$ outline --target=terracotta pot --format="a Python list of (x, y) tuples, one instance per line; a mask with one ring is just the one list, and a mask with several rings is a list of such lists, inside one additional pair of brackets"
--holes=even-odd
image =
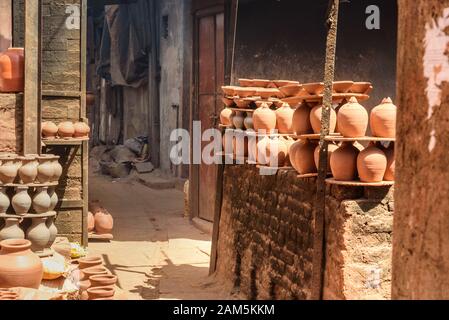
[(55, 138), (57, 135), (58, 131), (58, 127), (55, 123), (50, 121), (51, 122), (43, 122), (42, 125), (42, 136), (45, 138)]
[(390, 138), (395, 138), (396, 134), (396, 118), (397, 108), (392, 102), (391, 98), (386, 98), (382, 100), (381, 104), (372, 109), (370, 119), (370, 124), (371, 130), (373, 135), (377, 137)]
[(292, 121), (292, 126), (293, 132), (297, 135), (309, 134), (313, 132), (313, 131), (310, 120), (310, 110), (311, 112), (310, 106), (306, 103), (304, 102), (294, 111)]
[(35, 212), (39, 214), (47, 213), (49, 210), (51, 206), (51, 200), (50, 196), (48, 192), (48, 187), (38, 187), (33, 197), (32, 202), (32, 206)]
[(362, 137), (366, 135), (366, 131), (368, 126), (368, 113), (364, 107), (360, 105), (355, 97), (352, 97), (347, 104), (343, 105), (339, 110), (337, 118), (339, 132), (345, 137)]
[(93, 267), (102, 266), (103, 262), (103, 260), (101, 256), (97, 256), (91, 255), (86, 257), (80, 258), (78, 261), (80, 271), (81, 270), (82, 270)]
[[(316, 133), (317, 134), (321, 132), (321, 122), (323, 105), (316, 105), (311, 111), (310, 116), (310, 120), (314, 133)], [(330, 118), (329, 131), (330, 133), (334, 133), (336, 128), (337, 119), (337, 115), (334, 109), (332, 108), (331, 107), (330, 114)]]
[(324, 83), (310, 83), (306, 84), (303, 84), (303, 88), (311, 95), (318, 95), (323, 93), (324, 89)]
[(227, 126), (231, 126), (232, 124), (232, 118), (234, 114), (233, 110), (229, 109), (230, 108), (226, 108), (222, 110), (220, 114), (220, 118), (221, 124)]
[(91, 267), (82, 269), (82, 276), (81, 281), (82, 281), (85, 288), (89, 288), (91, 284), (89, 279), (91, 276), (100, 275), (106, 275), (110, 274), (109, 270), (107, 269), (103, 266), (93, 266), (95, 267)]
[(50, 182), (54, 179), (55, 173), (54, 161), (54, 157), (49, 155), (45, 155), (37, 157), (38, 161), (37, 174), (37, 179), (40, 183), (44, 184)]
[(234, 99), (226, 97), (222, 97), (222, 101), (225, 106), (229, 108), (229, 107), (233, 107), (234, 105)]
[(357, 159), (359, 152), (359, 150), (353, 146), (353, 144), (349, 142), (343, 142), (341, 146), (336, 150), (332, 154), (330, 159), (331, 169), (334, 179), (340, 181), (352, 181), (356, 179), (357, 175)]
[(252, 84), (255, 87), (266, 88), (272, 81), (264, 79), (253, 79)]
[(28, 240), (21, 240), (13, 239), (0, 242), (0, 288), (8, 288), (21, 287), (38, 289), (42, 280), (43, 272), (43, 267), (40, 258), (31, 251), (31, 242)]
[(21, 157), (17, 158), (21, 161), (21, 166), (18, 171), (19, 176), (22, 184), (31, 184), (36, 182), (36, 180), (38, 173), (38, 166), (39, 164), (37, 155), (28, 155), (30, 156)]
[(31, 226), (27, 229), (26, 234), (26, 238), (31, 241), (32, 245), (31, 244), (31, 249), (35, 252), (42, 252), (46, 248), (51, 236), (50, 232), (46, 225), (47, 218), (33, 218)]
[(287, 147), (287, 156), (284, 162), (284, 166), (288, 167), (291, 166), (292, 166), (290, 158), (290, 153), (291, 147), (295, 142), (296, 141), (289, 137), (288, 137), (284, 139), (284, 141)]
[(95, 213), (95, 228), (97, 233), (100, 234), (109, 234), (112, 232), (113, 228), (113, 217), (104, 209)]
[(63, 122), (58, 125), (58, 135), (63, 138), (72, 138), (75, 133), (75, 129), (73, 123), (71, 122), (65, 121), (67, 122)]
[(238, 80), (240, 85), (240, 86), (245, 87), (253, 87), (253, 80), (251, 79), (240, 79)]
[(385, 174), (387, 165), (387, 159), (384, 152), (373, 143), (371, 142), (369, 146), (359, 153), (357, 160), (357, 168), (360, 179), (363, 182), (382, 182)]
[(234, 96), (235, 92), (234, 93), (235, 86), (222, 86), (222, 90), (225, 95), (230, 96)]
[(292, 134), (293, 132), (293, 115), (295, 111), (295, 110), (290, 107), (288, 103), (284, 103), (281, 108), (280, 108), (275, 111), (276, 117), (276, 122), (279, 133), (284, 134)]
[(117, 276), (113, 275), (96, 275), (90, 277), (89, 280), (91, 284), (91, 288), (98, 287), (114, 287), (117, 282)]
[[(255, 104), (257, 108), (259, 108), (264, 104), (266, 104), (269, 109), (273, 104), (275, 104), (276, 107), (281, 107), (283, 103), (282, 101), (275, 101), (277, 102), (269, 101), (256, 101)], [(279, 104), (281, 105), (278, 105)]]
[(249, 106), (251, 102), (250, 100), (242, 99), (234, 99), (234, 102), (238, 108), (245, 109), (247, 109)]
[(6, 214), (9, 207), (11, 203), (9, 197), (6, 192), (7, 190), (7, 188), (5, 187), (1, 187), (0, 185), (0, 214)]
[(295, 152), (295, 163), (297, 167), (298, 174), (303, 174), (316, 173), (317, 169), (315, 165), (314, 154), (317, 144), (308, 140), (301, 142), (301, 144)]
[(276, 113), (270, 109), (266, 103), (262, 104), (260, 108), (256, 109), (253, 114), (253, 118), (254, 128), (257, 132), (263, 132), (264, 129), (266, 133), (272, 132), (276, 127)]
[(7, 51), (0, 54), (0, 92), (20, 92), (24, 91), (24, 48), (9, 48)]
[(89, 137), (90, 129), (90, 128), (86, 123), (82, 122), (76, 122), (73, 126), (75, 131), (74, 132), (73, 137), (78, 138), (85, 138)]
[(289, 159), (292, 166), (296, 171), (299, 171), (299, 168), (297, 163), (296, 162), (296, 158), (297, 160), (296, 154), (298, 150), (301, 146), (303, 142), (300, 140), (293, 142), (290, 146), (288, 153), (289, 155)]
[(234, 87), (234, 94), (239, 97), (242, 98), (244, 98), (255, 95), (256, 91), (256, 89), (254, 88), (248, 88), (238, 87)]
[(353, 93), (368, 94), (370, 93), (373, 88), (371, 83), (369, 82), (357, 82), (353, 84), (349, 91)]
[(288, 154), (288, 148), (286, 143), (284, 139), (279, 137), (276, 137), (269, 139), (269, 140), (266, 146), (266, 156), (267, 164), (271, 167), (281, 167), (283, 166)]
[(233, 124), (236, 129), (243, 129), (244, 127), (244, 120), (243, 113), (238, 111), (237, 111), (232, 119)]
[(60, 157), (58, 156), (53, 155), (52, 158), (52, 162), (54, 173), (53, 178), (52, 176), (51, 182), (58, 182), (63, 172), (63, 168), (61, 164), (59, 162)]
[[(331, 156), (334, 151), (338, 149), (338, 146), (334, 144), (330, 143), (329, 145), (328, 143), (328, 172), (331, 173), (330, 160)], [(314, 155), (314, 159), (317, 170), (319, 169), (320, 150), (319, 144), (315, 150)]]
[(93, 232), (95, 228), (95, 219), (93, 213), (89, 211), (88, 214), (88, 232)]
[(247, 130), (250, 129), (254, 129), (253, 118), (253, 116), (251, 112), (247, 112), (244, 121), (244, 125)]
[(87, 293), (89, 298), (89, 300), (94, 300), (98, 299), (111, 298), (113, 297), (115, 293), (115, 289), (112, 287), (93, 287), (95, 288), (91, 288), (87, 289)]
[(333, 82), (333, 91), (337, 93), (347, 93), (353, 85), (355, 83), (352, 81), (337, 81)]
[(21, 161), (15, 157), (13, 156), (5, 156), (0, 158), (1, 163), (0, 168), (0, 180), (3, 184), (7, 184), (14, 183), (18, 174), (18, 171), (21, 165)]
[(299, 85), (301, 84), (297, 81), (285, 80), (275, 80), (272, 82), (276, 85), (275, 86), (279, 88), (292, 85)]
[(287, 97), (292, 97), (297, 96), (301, 93), (303, 88), (302, 85), (286, 85), (288, 86), (280, 87), (279, 90)]
[(257, 163), (261, 165), (268, 165), (269, 163), (269, 159), (267, 153), (267, 149), (270, 142), (270, 138), (267, 136), (262, 136), (264, 137), (259, 137), (257, 144)]
[(16, 188), (16, 192), (11, 201), (12, 206), (14, 210), (17, 215), (24, 215), (28, 213), (30, 209), (32, 204), (32, 200), (28, 193), (28, 187), (21, 186)]
[(49, 211), (54, 211), (59, 201), (59, 199), (55, 189), (55, 187), (49, 187), (48, 192), (48, 193), (50, 197), (51, 201), (49, 209)]
[(384, 176), (384, 180), (387, 181), (394, 181), (395, 177), (395, 158), (394, 143), (392, 142), (391, 141), (389, 147), (385, 149), (385, 147), (383, 150), (386, 156), (387, 160), (387, 164), (386, 171)]
[(3, 220), (5, 220), (5, 224), (1, 230), (0, 231), (0, 241), (11, 239), (25, 239), (25, 235), (23, 231), (20, 227), (19, 225), (21, 221), (20, 219), (14, 218), (7, 218)]
[(52, 217), (48, 217), (46, 221), (46, 226), (49, 231), (50, 235), (49, 240), (46, 246), (48, 248), (50, 248), (54, 243), (56, 239), (58, 232), (57, 228), (55, 224), (55, 218), (54, 216)]

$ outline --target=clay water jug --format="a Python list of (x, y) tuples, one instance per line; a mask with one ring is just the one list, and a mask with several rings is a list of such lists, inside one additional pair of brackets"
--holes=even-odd
[(28, 193), (28, 187), (22, 186), (16, 188), (16, 192), (11, 201), (12, 206), (14, 210), (17, 215), (24, 215), (28, 213), (30, 209), (32, 204), (32, 200)]
[(9, 197), (6, 192), (7, 190), (7, 188), (5, 187), (1, 187), (0, 185), (0, 214), (6, 214), (8, 209), (10, 205), (10, 201)]
[(23, 231), (20, 227), (19, 225), (21, 221), (20, 219), (16, 218), (6, 218), (4, 227), (0, 230), (0, 241), (11, 239), (24, 239), (25, 235)]
[(291, 108), (289, 104), (285, 103), (280, 107), (280, 108), (275, 111), (276, 117), (277, 128), (279, 133), (284, 134), (292, 134), (293, 132), (293, 115), (295, 111), (295, 110)]
[(372, 142), (371, 142), (369, 146), (359, 153), (357, 160), (357, 168), (360, 179), (363, 182), (382, 182), (385, 174), (387, 165), (387, 159), (384, 152), (379, 148)]
[(4, 184), (9, 184), (14, 183), (15, 180), (18, 174), (18, 171), (21, 165), (21, 161), (17, 159), (13, 156), (5, 156), (0, 158), (1, 163), (0, 168), (0, 181)]
[(382, 100), (381, 104), (372, 109), (370, 119), (370, 124), (371, 130), (373, 135), (377, 137), (390, 138), (395, 138), (396, 132), (396, 116), (397, 108), (392, 102), (391, 98), (386, 98)]
[(233, 110), (229, 109), (230, 108), (226, 108), (222, 110), (220, 114), (220, 120), (221, 124), (227, 126), (231, 126), (232, 124), (232, 118), (234, 114)]
[[(321, 122), (323, 105), (319, 104), (312, 109), (310, 115), (310, 120), (314, 133), (318, 134), (319, 133), (321, 132)], [(329, 133), (334, 133), (336, 128), (337, 119), (337, 115), (334, 109), (332, 108), (331, 107), (330, 112), (330, 113)]]
[(384, 148), (383, 150), (386, 156), (387, 160), (387, 166), (384, 178), (385, 181), (394, 181), (395, 177), (395, 157), (394, 144), (392, 141), (387, 149)]
[(6, 240), (0, 242), (0, 288), (8, 288), (21, 287), (38, 289), (42, 280), (43, 272), (43, 267), (40, 258), (30, 250), (31, 246), (30, 240), (16, 239)]
[(48, 217), (46, 221), (46, 226), (49, 231), (50, 235), (49, 240), (46, 246), (46, 248), (50, 248), (53, 244), (54, 243), (57, 236), (58, 231), (56, 226), (55, 223), (55, 218), (53, 215), (52, 217)]
[(274, 137), (270, 139), (266, 147), (266, 158), (270, 167), (281, 167), (283, 166), (288, 154), (288, 149), (284, 139), (279, 137)]
[(24, 91), (24, 48), (9, 48), (7, 51), (0, 54), (0, 92), (8, 93), (19, 92)]
[(43, 184), (47, 183), (53, 180), (55, 175), (55, 171), (53, 161), (53, 156), (49, 155), (43, 155), (38, 157), (37, 178), (38, 181)]
[(339, 109), (337, 119), (339, 132), (345, 137), (362, 137), (366, 135), (368, 124), (368, 113), (364, 107), (360, 105), (355, 97), (351, 97), (348, 103), (344, 105)]
[(237, 111), (232, 119), (233, 124), (236, 129), (243, 129), (244, 127), (244, 120), (243, 113), (239, 111)]
[[(338, 145), (331, 143), (329, 144), (328, 145), (328, 173), (331, 173), (330, 160), (331, 156), (334, 151), (338, 149)], [(315, 150), (314, 155), (314, 159), (317, 170), (319, 169), (320, 152), (320, 148), (319, 145), (318, 145)]]
[(53, 211), (56, 207), (59, 201), (59, 199), (55, 189), (55, 187), (49, 187), (48, 189), (48, 193), (50, 197), (51, 200), (49, 209), (47, 210), (49, 211)]
[(89, 211), (88, 214), (88, 232), (93, 232), (95, 228), (95, 219), (93, 213)]
[(51, 199), (48, 193), (48, 187), (41, 187), (37, 188), (32, 200), (32, 205), (35, 212), (39, 214), (46, 213), (50, 211), (51, 203)]
[(89, 138), (90, 128), (86, 123), (82, 122), (76, 122), (74, 125), (74, 129), (75, 131), (73, 136), (76, 138)]
[(341, 146), (336, 150), (332, 154), (330, 159), (331, 169), (334, 179), (340, 181), (352, 181), (356, 179), (357, 175), (357, 158), (360, 151), (350, 142), (343, 142)]
[(74, 126), (72, 122), (66, 121), (67, 122), (63, 122), (58, 125), (58, 135), (63, 138), (71, 138), (75, 134), (75, 130)]
[(26, 238), (31, 241), (32, 245), (31, 244), (31, 249), (35, 252), (43, 252), (49, 242), (51, 234), (49, 229), (47, 228), (46, 223), (47, 217), (41, 217), (39, 218), (33, 218), (32, 221), (31, 226), (27, 229), (26, 234)]
[(96, 212), (95, 217), (95, 228), (97, 233), (100, 234), (108, 234), (112, 233), (113, 225), (113, 217), (104, 209), (103, 209)]
[(291, 144), (288, 152), (289, 154), (289, 159), (292, 166), (296, 171), (299, 171), (298, 165), (296, 162), (296, 158), (297, 160), (296, 154), (298, 150), (301, 146), (303, 142), (301, 140), (297, 140)]
[(21, 166), (18, 171), (19, 176), (22, 184), (31, 184), (36, 182), (36, 180), (38, 173), (38, 166), (39, 164), (37, 159), (37, 155), (28, 155), (30, 156), (26, 156), (18, 158), (21, 162)]
[(268, 104), (264, 103), (262, 103), (261, 107), (255, 110), (253, 114), (253, 119), (254, 129), (255, 131), (263, 133), (265, 130), (265, 133), (269, 133), (273, 131), (276, 127), (276, 113), (268, 107)]
[(308, 140), (304, 140), (298, 148), (295, 153), (295, 163), (297, 167), (298, 174), (305, 174), (316, 173), (317, 171), (315, 164), (314, 158), (314, 154), (317, 144)]
[(45, 138), (55, 138), (57, 135), (58, 131), (58, 127), (54, 122), (48, 121), (50, 122), (43, 122), (41, 128), (42, 132), (42, 136)]
[(53, 155), (52, 159), (52, 163), (54, 172), (54, 174), (51, 180), (51, 182), (58, 182), (63, 172), (63, 168), (59, 161), (60, 157), (58, 156)]
[(244, 125), (247, 130), (250, 129), (254, 129), (253, 118), (253, 116), (251, 112), (247, 112), (244, 121)]
[(302, 103), (302, 104), (297, 107), (293, 114), (292, 122), (292, 126), (293, 132), (297, 135), (309, 134), (313, 132), (313, 129), (311, 125), (310, 118), (311, 107), (305, 102)]

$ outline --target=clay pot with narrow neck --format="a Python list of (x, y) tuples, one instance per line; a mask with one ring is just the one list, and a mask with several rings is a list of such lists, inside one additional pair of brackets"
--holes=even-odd
[(11, 201), (12, 206), (14, 210), (17, 215), (24, 215), (28, 213), (30, 209), (32, 204), (32, 200), (29, 194), (28, 193), (28, 187), (21, 186), (16, 188), (16, 192)]
[(21, 157), (19, 159), (21, 162), (21, 166), (18, 171), (19, 176), (22, 184), (31, 184), (36, 182), (36, 180), (38, 173), (38, 166), (39, 164), (37, 159), (37, 155), (31, 155), (27, 156)]
[(395, 177), (395, 158), (394, 143), (392, 142), (391, 141), (389, 147), (385, 149), (385, 147), (383, 150), (386, 156), (387, 160), (387, 164), (386, 171), (384, 176), (384, 180), (387, 181), (394, 181)]
[(267, 164), (271, 167), (281, 167), (283, 166), (288, 154), (288, 148), (286, 143), (284, 139), (279, 137), (274, 137), (269, 139), (266, 148), (266, 156)]
[(0, 242), (0, 288), (10, 288), (21, 287), (38, 289), (42, 280), (43, 272), (43, 267), (40, 258), (30, 250), (31, 246), (30, 240), (16, 239), (6, 240)]
[(32, 245), (31, 244), (31, 249), (35, 252), (43, 252), (49, 242), (50, 238), (50, 232), (46, 225), (47, 217), (41, 218), (33, 218), (32, 221), (31, 226), (27, 229), (26, 234), (26, 238), (31, 241)]
[(0, 163), (1, 161), (0, 170), (0, 181), (4, 184), (9, 184), (14, 183), (18, 174), (18, 171), (21, 165), (21, 161), (18, 159), (12, 156), (3, 156), (5, 157), (0, 157)]
[(11, 239), (25, 239), (25, 235), (23, 231), (20, 227), (19, 225), (21, 221), (21, 219), (15, 218), (6, 218), (4, 227), (0, 230), (0, 241)]
[(6, 192), (7, 190), (7, 188), (5, 187), (1, 187), (0, 185), (0, 214), (6, 214), (8, 209), (10, 205), (10, 201), (9, 197)]
[[(328, 146), (328, 173), (331, 173), (330, 159), (332, 155), (333, 152), (338, 149), (338, 145), (336, 145), (332, 143), (331, 142)], [(315, 150), (314, 155), (314, 159), (317, 170), (319, 169), (320, 152), (320, 148), (319, 145), (318, 145)]]
[(52, 158), (52, 162), (54, 173), (53, 177), (51, 178), (51, 182), (58, 182), (63, 172), (63, 168), (59, 161), (61, 157), (53, 155)]
[(357, 158), (360, 151), (350, 142), (343, 142), (341, 146), (336, 150), (332, 154), (330, 159), (331, 169), (334, 179), (340, 181), (352, 181), (356, 179), (357, 175)]
[(113, 228), (113, 218), (104, 208), (103, 210), (99, 210), (95, 215), (95, 227), (97, 234), (109, 234), (112, 232)]
[(280, 108), (275, 111), (276, 115), (276, 120), (278, 132), (282, 134), (292, 134), (293, 132), (293, 115), (295, 111), (295, 110), (291, 108), (289, 104), (285, 103), (280, 107)]
[(56, 207), (59, 201), (59, 199), (55, 189), (55, 187), (49, 187), (48, 189), (48, 193), (50, 197), (51, 200), (49, 209), (47, 210), (49, 211), (53, 211)]
[(236, 129), (243, 129), (244, 127), (244, 120), (243, 113), (239, 111), (238, 112), (237, 111), (232, 119), (233, 124)]
[(253, 116), (251, 112), (247, 112), (244, 121), (244, 125), (247, 130), (250, 129), (254, 129), (253, 118)]
[(298, 148), (295, 153), (295, 163), (297, 167), (298, 174), (303, 174), (316, 173), (317, 171), (315, 164), (314, 158), (314, 154), (317, 144), (308, 140), (304, 140)]
[(41, 128), (42, 132), (42, 136), (45, 138), (55, 138), (57, 135), (58, 131), (58, 127), (54, 122), (48, 121), (50, 122), (43, 122)]
[(293, 114), (292, 122), (292, 126), (293, 132), (297, 135), (309, 134), (313, 132), (313, 129), (311, 125), (310, 118), (310, 114), (311, 110), (310, 106), (306, 103), (305, 102), (296, 108), (296, 109)]
[[(310, 120), (314, 133), (316, 133), (317, 134), (321, 132), (321, 122), (323, 106), (321, 105), (316, 105), (311, 111), (310, 116)], [(337, 115), (334, 109), (332, 107), (330, 110), (330, 116), (329, 133), (334, 133), (336, 128), (337, 119)]]
[(234, 115), (234, 111), (228, 108), (226, 108), (222, 110), (220, 114), (220, 120), (221, 124), (227, 126), (231, 126), (232, 124), (232, 118)]
[(63, 138), (72, 138), (75, 133), (75, 129), (73, 123), (68, 121), (64, 122), (63, 122), (58, 125), (58, 135)]
[(53, 156), (49, 155), (44, 155), (37, 158), (39, 163), (37, 169), (38, 174), (37, 175), (37, 179), (40, 183), (44, 184), (50, 182), (54, 179), (55, 173), (55, 171), (53, 161)]
[(82, 122), (77, 122), (73, 125), (74, 127), (74, 135), (72, 135), (76, 138), (89, 138), (90, 128), (86, 123)]
[(366, 135), (368, 124), (368, 113), (364, 107), (360, 105), (355, 97), (351, 97), (348, 103), (342, 106), (339, 110), (337, 118), (339, 132), (345, 137), (362, 137)]
[(112, 287), (93, 287), (95, 288), (91, 288), (87, 289), (88, 299), (91, 300), (104, 299), (109, 298), (113, 298), (115, 293), (115, 289)]
[(52, 246), (56, 239), (58, 231), (56, 226), (55, 223), (55, 218), (53, 215), (52, 217), (48, 217), (48, 218), (46, 221), (46, 226), (49, 231), (50, 235), (49, 240), (46, 247), (49, 248)]
[(46, 213), (50, 211), (51, 203), (51, 198), (48, 193), (48, 187), (38, 187), (33, 197), (32, 201), (32, 205), (35, 212), (39, 214)]
[(266, 103), (263, 103), (260, 108), (256, 109), (253, 114), (253, 118), (254, 130), (258, 132), (262, 132), (269, 133), (273, 131), (276, 127), (276, 114), (274, 111), (270, 109)]
[(357, 160), (357, 168), (360, 179), (363, 182), (371, 183), (383, 181), (383, 178), (385, 174), (387, 165), (387, 159), (384, 152), (379, 148), (372, 142), (369, 146), (359, 153)]
[(24, 91), (24, 48), (10, 48), (1, 54), (0, 55), (0, 92), (5, 93), (9, 93), (20, 92)]
[(371, 130), (373, 135), (377, 137), (390, 138), (395, 138), (396, 134), (396, 118), (397, 108), (392, 102), (391, 98), (386, 98), (382, 100), (381, 104), (372, 109), (370, 119), (370, 124)]

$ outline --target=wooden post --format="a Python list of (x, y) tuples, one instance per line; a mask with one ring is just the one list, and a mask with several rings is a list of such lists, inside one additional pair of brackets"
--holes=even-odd
[(25, 77), (24, 100), (24, 149), (24, 154), (40, 154), (41, 150), (40, 127), (41, 81), (41, 52), (40, 54), (41, 40), (40, 38), (41, 34), (41, 0), (25, 1)]
[(339, 0), (330, 0), (330, 8), (327, 19), (328, 31), (326, 47), (326, 58), (324, 79), (325, 87), (323, 102), (321, 126), (320, 149), (320, 158), (317, 185), (317, 195), (315, 211), (313, 267), (312, 274), (312, 299), (317, 300), (322, 299), (324, 264), (324, 244), (326, 195), (326, 184), (325, 180), (327, 175), (328, 161), (328, 155), (327, 144), (324, 138), (329, 135), (330, 117), (330, 113), (332, 106), (332, 95), (335, 65), (335, 60), (338, 20)]

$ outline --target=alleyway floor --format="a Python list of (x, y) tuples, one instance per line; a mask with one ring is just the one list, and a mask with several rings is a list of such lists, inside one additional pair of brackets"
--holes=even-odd
[(118, 276), (118, 285), (128, 293), (130, 299), (230, 299), (229, 290), (220, 285), (216, 279), (208, 276), (211, 242), (210, 235), (204, 233), (194, 227), (184, 215), (184, 207), (183, 192), (174, 189), (164, 190), (157, 190), (151, 189), (133, 180), (126, 180), (114, 181), (109, 177), (98, 175), (90, 176), (90, 200), (98, 200), (114, 216), (114, 240), (108, 243), (96, 242), (89, 242), (89, 253), (103, 255), (105, 266)]

